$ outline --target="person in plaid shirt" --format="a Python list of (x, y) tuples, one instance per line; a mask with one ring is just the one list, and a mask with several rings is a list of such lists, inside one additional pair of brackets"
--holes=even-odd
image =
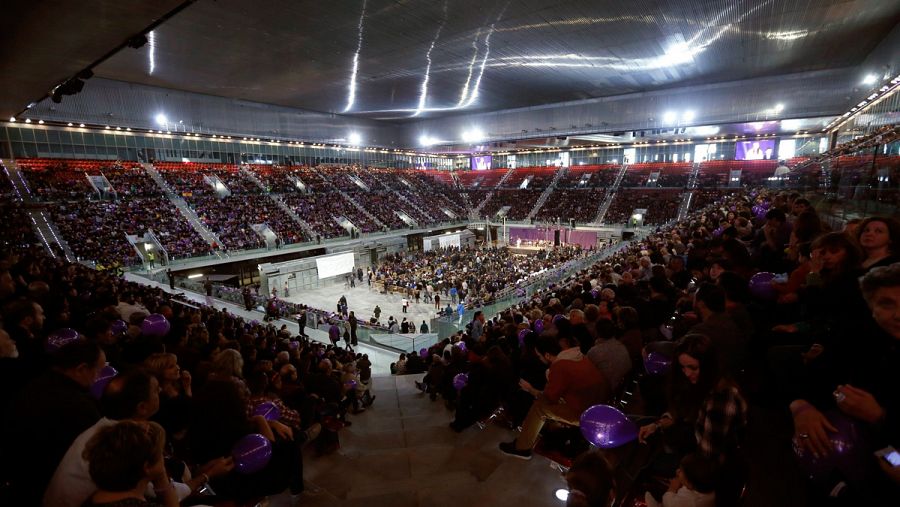
[(692, 452), (696, 452), (719, 463), (721, 475), (716, 488), (717, 497), (722, 498), (732, 497), (740, 491), (745, 473), (745, 467), (740, 448), (747, 422), (747, 405), (734, 382), (722, 374), (719, 365), (719, 354), (709, 337), (701, 334), (688, 334), (678, 342), (673, 358), (674, 362), (669, 383), (669, 410), (655, 422), (641, 427), (639, 433), (639, 441), (645, 444), (654, 433), (660, 433), (666, 449), (674, 451), (673, 461), (665, 459), (664, 454), (655, 454), (656, 469), (665, 468), (664, 463), (676, 463), (680, 457)]

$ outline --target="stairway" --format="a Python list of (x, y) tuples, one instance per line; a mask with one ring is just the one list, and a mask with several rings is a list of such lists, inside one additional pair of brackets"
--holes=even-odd
[[(441, 400), (433, 402), (413, 385), (423, 375), (375, 375), (372, 379), (372, 391), (377, 397), (373, 405), (364, 412), (350, 417), (353, 425), (340, 431), (341, 447), (339, 451), (317, 458), (304, 459), (304, 478), (322, 489), (321, 495), (302, 498), (304, 507), (346, 506), (403, 507), (466, 505), (501, 507), (545, 507), (552, 504), (555, 490), (566, 486), (559, 473), (550, 469), (548, 460), (538, 455), (527, 462), (503, 455), (497, 448), (498, 442), (511, 441), (516, 434), (490, 422), (483, 429), (473, 426), (458, 434), (447, 426), (454, 416)], [(282, 507), (281, 498), (270, 499), (270, 507)]]
[(266, 189), (264, 182), (257, 177), (254, 173), (243, 166), (240, 166), (239, 171), (250, 180), (254, 182), (263, 192), (266, 196), (274, 202), (300, 226), (309, 239), (314, 239), (318, 233), (314, 229), (281, 199), (279, 195), (271, 193)]
[(438, 221), (429, 213), (424, 209), (423, 209), (411, 200), (398, 190), (391, 190), (396, 195), (403, 201), (408, 204), (410, 208), (416, 210), (424, 216), (433, 223)]
[[(221, 248), (223, 244), (215, 234), (205, 226), (191, 207), (186, 202), (184, 198), (176, 194), (153, 165), (149, 163), (141, 163), (142, 166), (149, 175), (188, 222), (198, 233), (204, 241), (211, 245), (216, 244)], [(217, 255), (221, 255), (217, 251)]]
[(348, 194), (345, 191), (337, 189), (337, 190), (348, 202), (359, 210), (365, 215), (369, 218), (381, 228), (383, 229), (385, 225), (359, 203), (357, 202)]
[(597, 213), (592, 223), (601, 224), (609, 208), (615, 197), (616, 193), (627, 170), (627, 165), (623, 164), (616, 176), (612, 186), (609, 187), (607, 195), (601, 203)]
[(569, 169), (567, 166), (557, 170), (551, 182), (539, 198), (532, 209), (526, 217), (526, 221), (533, 218), (548, 199), (555, 189), (559, 180), (568, 173)]
[(13, 187), (18, 199), (27, 202), (33, 201), (33, 196), (28, 186), (27, 181), (15, 161), (11, 159), (5, 159), (1, 161), (8, 177)]
[(677, 215), (676, 220), (680, 221), (685, 219), (690, 209), (690, 205), (694, 194), (694, 190), (697, 188), (700, 168), (700, 163), (693, 162), (686, 189), (681, 201)]
[(71, 248), (58, 230), (52, 222), (47, 211), (40, 209), (34, 209), (27, 211), (36, 234), (40, 239), (46, 250), (54, 257), (58, 257), (58, 252), (53, 246), (54, 244), (59, 245), (65, 257), (68, 262), (75, 262), (77, 258)]

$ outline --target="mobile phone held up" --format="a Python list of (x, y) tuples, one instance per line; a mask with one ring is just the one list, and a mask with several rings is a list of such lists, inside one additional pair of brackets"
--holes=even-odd
[(884, 460), (893, 467), (896, 467), (900, 466), (900, 454), (897, 450), (890, 446), (882, 449), (875, 452), (876, 456)]

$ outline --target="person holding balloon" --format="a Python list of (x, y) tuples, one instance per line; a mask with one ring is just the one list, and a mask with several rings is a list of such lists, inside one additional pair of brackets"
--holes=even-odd
[(675, 348), (673, 367), (670, 374), (668, 409), (657, 421), (643, 426), (639, 429), (638, 440), (642, 443), (655, 444), (657, 449), (656, 457), (652, 458), (653, 468), (666, 475), (672, 476), (679, 458), (692, 452), (717, 460), (723, 468), (723, 479), (720, 484), (721, 498), (733, 497), (740, 488), (743, 464), (741, 447), (747, 422), (748, 406), (734, 382), (721, 372), (719, 351), (707, 336), (699, 334), (688, 334), (679, 341)]
[(233, 455), (236, 470), (224, 477), (211, 480), (212, 490), (236, 501), (245, 501), (261, 496), (277, 494), (289, 487), (293, 495), (298, 495), (304, 491), (301, 443), (291, 428), (274, 420), (267, 420), (264, 414), (253, 414), (247, 393), (234, 382), (227, 380), (209, 380), (194, 397), (194, 408), (191, 422), (187, 434), (187, 440), (191, 450), (193, 461), (203, 463), (222, 456)]
[(874, 334), (841, 337), (833, 346), (825, 348), (807, 373), (807, 380), (803, 395), (791, 402), (790, 409), (794, 427), (795, 452), (808, 477), (819, 483), (828, 480), (835, 471), (850, 484), (848, 495), (862, 505), (885, 505), (895, 502), (900, 491), (897, 467), (890, 466), (872, 453), (887, 446), (900, 447), (900, 392), (896, 387), (896, 367), (900, 359), (900, 262), (889, 266), (874, 268), (861, 279), (860, 287), (878, 329)]

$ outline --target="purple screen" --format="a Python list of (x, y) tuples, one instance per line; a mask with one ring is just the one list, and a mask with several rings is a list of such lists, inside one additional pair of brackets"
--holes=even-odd
[(775, 149), (776, 141), (773, 139), (769, 140), (762, 140), (740, 141), (736, 143), (736, 147), (735, 160), (773, 160), (777, 158), (777, 154)]
[(471, 158), (471, 170), (487, 170), (491, 169), (492, 156), (477, 156)]

